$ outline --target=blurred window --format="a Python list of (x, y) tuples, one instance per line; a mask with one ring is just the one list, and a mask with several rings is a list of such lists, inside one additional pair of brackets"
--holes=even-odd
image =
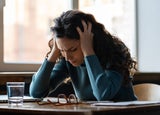
[(85, 12), (92, 13), (100, 23), (103, 23), (108, 31), (120, 37), (127, 45), (130, 49), (133, 56), (135, 56), (135, 27), (135, 21), (134, 12), (135, 14), (134, 5), (134, 0), (44, 0), (2, 0), (1, 3), (4, 3), (4, 6), (0, 6), (3, 10), (3, 14), (0, 18), (3, 20), (0, 23), (3, 23), (3, 28), (1, 31), (3, 32), (3, 36), (0, 40), (4, 44), (0, 51), (2, 55), (0, 58), (1, 71), (36, 71), (44, 59), (44, 58), (49, 50), (48, 43), (49, 39), (51, 38), (50, 34), (51, 34), (49, 29), (53, 22), (53, 19), (58, 16), (64, 11), (75, 8), (77, 8)]

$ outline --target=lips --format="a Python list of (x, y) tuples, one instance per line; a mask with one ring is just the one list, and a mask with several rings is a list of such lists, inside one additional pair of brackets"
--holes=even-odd
[(74, 66), (78, 66), (77, 63), (77, 61), (68, 61)]
[(76, 63), (76, 61), (70, 61), (70, 63)]

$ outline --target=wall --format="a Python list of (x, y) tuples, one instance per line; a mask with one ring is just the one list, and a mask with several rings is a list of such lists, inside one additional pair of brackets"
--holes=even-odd
[(160, 72), (160, 50), (159, 52), (160, 46), (160, 12), (159, 14), (160, 8), (160, 0), (137, 0), (137, 31), (138, 49), (138, 56), (139, 70), (142, 72)]

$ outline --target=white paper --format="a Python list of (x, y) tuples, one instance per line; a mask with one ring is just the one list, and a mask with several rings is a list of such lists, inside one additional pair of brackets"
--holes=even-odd
[[(30, 96), (24, 96), (23, 98), (24, 102), (28, 102), (37, 101), (43, 100), (39, 98), (34, 98)], [(1, 103), (5, 102), (8, 102), (8, 96), (6, 95), (0, 95), (0, 103), (3, 102)]]
[(137, 105), (145, 105), (152, 104), (156, 104), (160, 103), (160, 101), (129, 101), (125, 102), (105, 102), (107, 103), (101, 102), (94, 103), (91, 105), (98, 106), (124, 106)]

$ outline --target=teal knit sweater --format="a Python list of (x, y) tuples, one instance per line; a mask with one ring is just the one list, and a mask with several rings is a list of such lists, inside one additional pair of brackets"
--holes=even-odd
[(55, 64), (45, 59), (38, 71), (33, 75), (31, 83), (29, 92), (32, 97), (41, 98), (46, 97), (49, 92), (51, 89), (55, 89), (61, 83), (62, 83), (65, 78), (70, 77), (76, 96), (81, 100), (98, 100), (98, 101), (102, 100), (123, 101), (130, 101), (137, 100), (136, 96), (134, 94), (133, 90), (132, 83), (126, 86), (122, 85), (123, 80), (123, 76), (119, 73), (113, 70), (103, 70), (96, 55), (92, 55), (84, 58), (84, 63), (77, 67), (74, 67), (68, 62), (63, 59), (59, 62)]

